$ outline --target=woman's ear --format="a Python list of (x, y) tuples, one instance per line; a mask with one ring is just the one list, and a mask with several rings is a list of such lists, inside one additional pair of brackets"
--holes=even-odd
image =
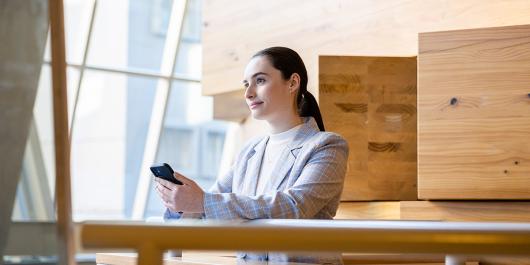
[(289, 91), (292, 93), (296, 92), (299, 89), (300, 85), (300, 78), (299, 74), (295, 73), (293, 73), (290, 78), (289, 81)]

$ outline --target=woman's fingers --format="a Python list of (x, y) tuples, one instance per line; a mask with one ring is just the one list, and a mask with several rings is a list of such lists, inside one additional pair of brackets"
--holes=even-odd
[(161, 188), (160, 185), (157, 184), (155, 188), (156, 191), (161, 199), (165, 202), (169, 200), (169, 198), (166, 194), (161, 191), (166, 189), (165, 188)]
[(160, 193), (164, 195), (165, 198), (170, 198), (172, 197), (172, 193), (173, 191), (164, 187), (161, 186), (163, 185), (157, 185), (157, 189)]
[[(199, 212), (203, 209), (202, 202), (203, 193), (201, 189), (197, 189), (198, 185), (192, 180), (185, 177), (178, 173), (175, 173), (174, 176), (177, 180), (181, 181), (184, 185), (177, 185), (163, 179), (157, 178), (154, 179), (156, 183), (155, 188), (159, 196), (162, 200), (165, 207), (173, 211), (181, 211), (190, 210)], [(194, 207), (190, 208), (188, 204), (194, 204)], [(200, 203), (196, 203), (200, 201)]]
[(156, 177), (155, 178), (155, 182), (159, 183), (161, 185), (165, 188), (169, 190), (173, 190), (177, 189), (177, 185), (166, 180)]

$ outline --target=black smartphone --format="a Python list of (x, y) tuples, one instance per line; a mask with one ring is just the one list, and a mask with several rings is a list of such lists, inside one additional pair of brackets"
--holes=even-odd
[(183, 185), (183, 183), (178, 180), (174, 177), (174, 172), (172, 168), (166, 163), (161, 163), (163, 164), (155, 164), (150, 167), (150, 169), (154, 175), (155, 176), (171, 182), (178, 185)]

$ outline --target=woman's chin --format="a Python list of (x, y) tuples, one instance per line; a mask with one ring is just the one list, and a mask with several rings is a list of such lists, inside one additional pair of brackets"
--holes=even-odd
[(251, 114), (253, 118), (257, 120), (261, 120), (265, 119), (264, 114), (259, 111), (255, 110), (251, 110)]

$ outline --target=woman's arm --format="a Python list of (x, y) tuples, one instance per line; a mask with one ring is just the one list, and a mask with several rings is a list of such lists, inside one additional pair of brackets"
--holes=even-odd
[(271, 194), (256, 196), (246, 196), (230, 193), (208, 192), (204, 194), (204, 209), (206, 218), (225, 219), (234, 219), (238, 218), (251, 219), (276, 218), (311, 218), (330, 202), (340, 196), (343, 186), (348, 154), (348, 147), (346, 142), (340, 137), (336, 135), (331, 135), (317, 148), (309, 159), (300, 176), (292, 187), (284, 191), (276, 191)]

